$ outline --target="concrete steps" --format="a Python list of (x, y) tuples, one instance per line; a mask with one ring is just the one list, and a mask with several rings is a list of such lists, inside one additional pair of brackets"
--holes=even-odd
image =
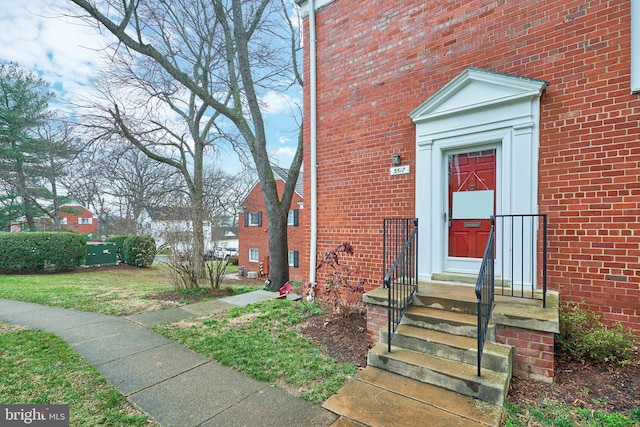
[(387, 346), (383, 344), (378, 344), (368, 351), (368, 365), (372, 366), (430, 384), (493, 404), (502, 406), (506, 397), (510, 373), (499, 372), (486, 369), (482, 370), (482, 376), (478, 378), (476, 366), (409, 350), (394, 346), (391, 353), (387, 352)]
[(502, 408), (419, 381), (369, 366), (324, 403), (325, 408), (342, 415), (334, 426), (347, 426), (398, 427), (427, 425), (435, 427), (499, 426), (501, 420)]
[[(434, 330), (425, 329), (409, 325), (403, 324), (398, 327), (394, 337), (393, 345), (404, 349), (435, 356), (441, 358), (466, 364), (476, 366), (477, 362), (477, 339), (465, 336), (455, 335)], [(484, 348), (481, 368), (506, 373), (510, 372), (511, 347), (487, 341)], [(381, 343), (388, 343), (388, 331), (381, 331)]]
[(512, 371), (512, 347), (495, 343), (495, 327), (490, 326), (483, 354), (481, 376), (477, 376), (477, 304), (474, 287), (464, 284), (453, 285), (445, 282), (420, 283), (420, 291), (415, 295), (392, 339), (392, 351), (388, 352), (388, 331), (381, 329), (379, 342), (368, 352), (368, 367), (335, 396), (325, 402), (325, 407), (344, 416), (348, 420), (368, 425), (427, 425), (439, 425), (448, 426), (499, 425)]

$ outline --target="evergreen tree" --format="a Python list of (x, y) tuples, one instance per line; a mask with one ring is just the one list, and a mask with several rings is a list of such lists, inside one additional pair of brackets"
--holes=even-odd
[(51, 190), (43, 185), (42, 171), (46, 161), (46, 150), (38, 134), (38, 130), (48, 119), (48, 102), (53, 96), (48, 83), (32, 72), (24, 70), (14, 63), (0, 62), (0, 185), (3, 191), (0, 195), (0, 226), (6, 226), (18, 217), (24, 216), (28, 229), (33, 230), (37, 227), (34, 218), (45, 213), (37, 200), (51, 199)]

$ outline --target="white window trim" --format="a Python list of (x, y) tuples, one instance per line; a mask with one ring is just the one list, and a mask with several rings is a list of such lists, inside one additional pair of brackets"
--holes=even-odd
[[(259, 249), (255, 248), (250, 248), (248, 254), (249, 258), (249, 262), (259, 262)], [(254, 258), (252, 258), (252, 253), (255, 253), (256, 257)]]
[(631, 91), (635, 93), (640, 92), (640, 0), (631, 0)]
[(80, 217), (79, 219), (78, 217), (78, 224), (81, 225), (88, 225), (92, 224), (92, 218), (84, 218)]
[[(249, 214), (249, 218), (248, 225), (251, 226), (260, 226), (259, 216), (259, 212), (250, 212)], [(255, 217), (255, 221), (254, 223), (254, 219)]]
[(288, 265), (292, 267), (294, 266), (294, 251), (288, 251)]
[(295, 210), (289, 210), (287, 220), (287, 225), (290, 226), (294, 226), (295, 224)]

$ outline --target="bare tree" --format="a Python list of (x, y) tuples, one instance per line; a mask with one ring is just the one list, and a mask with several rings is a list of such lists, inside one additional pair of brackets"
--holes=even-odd
[[(287, 215), (302, 161), (301, 135), (283, 194), (279, 195), (269, 159), (260, 95), (264, 89), (281, 89), (284, 81), (288, 85), (301, 83), (291, 47), (296, 45), (285, 41), (292, 37), (290, 23), (282, 14), (284, 3), (264, 0), (70, 0), (89, 14), (88, 19), (94, 21), (117, 38), (118, 44), (113, 47), (116, 52), (127, 55), (132, 60), (130, 69), (150, 84), (175, 82), (174, 95), (184, 89), (190, 99), (188, 114), (193, 118), (202, 120), (206, 114), (213, 118), (211, 125), (219, 125), (217, 130), (231, 142), (239, 135), (247, 146), (256, 167), (264, 198), (269, 227), (270, 272), (274, 288), (288, 281)], [(120, 132), (150, 157), (180, 167), (173, 159), (162, 159), (149, 149), (149, 143), (132, 130), (139, 128), (127, 121), (122, 111), (123, 107), (116, 102), (109, 111)], [(195, 136), (203, 131), (200, 127), (189, 131), (194, 143), (193, 155), (194, 171), (201, 166), (203, 147), (197, 145)], [(198, 185), (196, 173), (188, 186), (193, 193), (195, 224), (202, 213), (198, 203), (203, 194), (197, 192)], [(170, 135), (180, 142), (183, 135)], [(229, 130), (222, 127), (227, 123), (233, 126)]]
[(64, 187), (63, 181), (64, 177), (73, 176), (71, 166), (86, 146), (74, 133), (74, 127), (68, 119), (64, 119), (53, 113), (47, 121), (40, 126), (37, 131), (45, 159), (41, 167), (41, 173), (44, 179), (48, 182), (51, 193), (50, 201), (52, 205), (50, 209), (44, 206), (41, 207), (53, 221), (55, 230), (62, 230), (60, 210), (61, 206), (70, 200), (69, 196), (60, 194), (60, 189)]

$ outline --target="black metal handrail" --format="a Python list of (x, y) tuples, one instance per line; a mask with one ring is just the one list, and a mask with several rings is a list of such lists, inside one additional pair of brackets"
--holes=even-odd
[(491, 230), (485, 250), (476, 284), (475, 291), (477, 299), (477, 375), (481, 376), (481, 362), (494, 300), (494, 295), (495, 277), (494, 273), (495, 251), (495, 223), (494, 217), (491, 217)]
[[(514, 214), (512, 215), (496, 215), (496, 233), (498, 237), (498, 245), (500, 264), (500, 284), (498, 292), (503, 295), (521, 298), (542, 300), (542, 305), (546, 308), (547, 276), (547, 214)], [(542, 281), (542, 293), (540, 294), (537, 284)], [(542, 263), (542, 268), (538, 271), (537, 264)]]
[(383, 283), (388, 290), (388, 351), (391, 352), (391, 342), (396, 330), (418, 287), (418, 273), (417, 269), (418, 249), (418, 218), (408, 219), (384, 219), (383, 268), (385, 272)]

